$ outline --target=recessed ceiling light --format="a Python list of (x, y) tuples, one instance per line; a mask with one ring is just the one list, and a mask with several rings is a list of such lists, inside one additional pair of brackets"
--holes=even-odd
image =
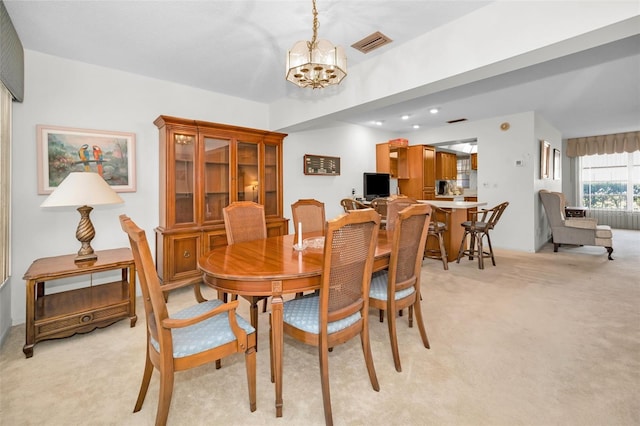
[(381, 121), (374, 121), (374, 124), (378, 126), (380, 126), (384, 123)]
[(420, 125), (416, 124), (415, 123), (412, 127), (414, 128), (412, 129), (419, 129), (420, 127)]
[(409, 115), (404, 115), (400, 118), (402, 118), (402, 120), (407, 120), (409, 119)]
[(439, 111), (439, 109), (437, 108), (432, 108), (428, 111), (432, 114), (437, 114)]

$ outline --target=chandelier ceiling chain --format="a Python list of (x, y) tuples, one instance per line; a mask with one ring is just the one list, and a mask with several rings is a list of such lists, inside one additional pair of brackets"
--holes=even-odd
[(287, 55), (286, 79), (302, 88), (310, 87), (314, 89), (339, 84), (346, 75), (346, 56), (342, 47), (334, 45), (326, 39), (317, 39), (317, 31), (319, 27), (318, 14), (315, 0), (312, 0), (313, 24), (313, 33), (311, 41), (297, 41)]
[(307, 43), (309, 50), (309, 54), (311, 57), (311, 54), (312, 50), (316, 48), (317, 42), (317, 32), (319, 27), (318, 14), (316, 6), (316, 1), (312, 0), (312, 5), (313, 5), (312, 9), (313, 15), (313, 33), (311, 41)]

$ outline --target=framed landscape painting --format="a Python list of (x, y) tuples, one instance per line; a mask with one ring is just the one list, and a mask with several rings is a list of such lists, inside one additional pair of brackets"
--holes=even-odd
[(135, 134), (131, 133), (93, 130), (37, 125), (38, 194), (49, 194), (72, 172), (94, 172), (100, 174), (111, 187), (117, 192), (136, 192), (135, 165)]

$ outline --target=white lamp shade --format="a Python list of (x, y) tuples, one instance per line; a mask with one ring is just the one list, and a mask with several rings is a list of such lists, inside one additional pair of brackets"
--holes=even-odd
[(99, 174), (90, 172), (71, 172), (45, 200), (40, 207), (99, 205), (104, 204), (115, 204), (124, 203), (123, 199), (119, 196)]

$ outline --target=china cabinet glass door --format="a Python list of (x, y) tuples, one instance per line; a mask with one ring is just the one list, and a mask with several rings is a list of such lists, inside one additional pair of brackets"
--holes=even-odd
[(229, 205), (230, 181), (230, 140), (208, 137), (204, 137), (204, 188), (203, 217), (205, 222), (219, 221), (223, 221), (223, 208)]
[(265, 198), (263, 203), (265, 207), (265, 216), (276, 216), (279, 214), (278, 209), (278, 190), (279, 184), (278, 180), (279, 172), (278, 174), (279, 166), (278, 162), (279, 154), (279, 145), (265, 144), (264, 187)]
[(195, 135), (175, 133), (173, 136), (174, 148), (174, 168), (175, 172), (174, 193), (174, 215), (176, 224), (183, 224), (195, 222), (194, 214), (195, 210), (194, 205), (195, 201), (194, 194), (195, 172), (194, 164), (195, 148)]
[(249, 201), (260, 202), (260, 191), (259, 160), (259, 146), (257, 143), (245, 142), (238, 142), (237, 147), (236, 193), (238, 201)]

